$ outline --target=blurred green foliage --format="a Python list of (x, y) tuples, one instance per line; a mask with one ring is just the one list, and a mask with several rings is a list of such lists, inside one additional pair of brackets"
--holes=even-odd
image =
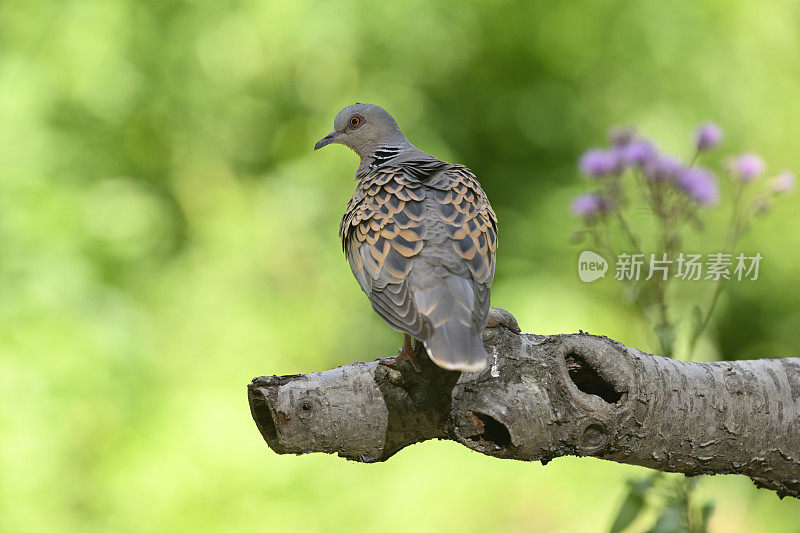
[[(582, 149), (601, 142), (609, 124), (632, 123), (676, 152), (689, 151), (692, 128), (703, 119), (716, 120), (726, 131), (725, 149), (758, 151), (774, 168), (800, 168), (796, 147), (800, 132), (800, 5), (796, 2), (694, 1), (440, 2), (165, 0), (6, 0), (0, 4), (0, 514), (1, 531), (408, 531), (603, 531), (609, 528), (627, 490), (624, 480), (641, 469), (586, 459), (561, 459), (546, 467), (491, 460), (451, 443), (430, 442), (407, 449), (383, 465), (360, 465), (325, 456), (283, 457), (268, 451), (250, 419), (243, 386), (255, 375), (306, 372), (391, 354), (401, 339), (373, 313), (350, 273), (336, 240), (337, 223), (353, 187), (354, 155), (344, 150), (310, 151), (340, 108), (357, 100), (381, 104), (393, 113), (413, 143), (444, 159), (467, 164), (479, 175), (500, 219), (500, 243), (493, 303), (513, 311), (525, 331), (543, 333), (589, 330), (652, 351), (656, 344), (619, 300), (613, 279), (586, 286), (576, 278), (577, 248), (567, 242), (575, 223), (567, 213), (570, 198), (582, 188), (574, 164)], [(743, 249), (764, 254), (760, 281), (732, 285), (701, 349), (707, 357), (727, 358), (800, 354), (798, 262), (800, 208), (795, 197), (744, 239)], [(800, 521), (800, 502), (782, 500), (740, 478), (715, 478), (701, 484), (696, 497), (716, 500), (710, 531), (791, 531)], [(709, 248), (720, 236), (708, 233), (697, 245)]]

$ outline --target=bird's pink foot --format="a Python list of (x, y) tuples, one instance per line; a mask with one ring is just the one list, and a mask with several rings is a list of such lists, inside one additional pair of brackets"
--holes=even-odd
[(398, 349), (398, 356), (377, 359), (378, 363), (388, 366), (393, 366), (404, 360), (408, 360), (411, 365), (417, 372), (421, 372), (421, 368), (416, 358), (416, 350), (417, 346), (412, 346), (412, 337), (404, 333), (404, 343), (403, 348)]

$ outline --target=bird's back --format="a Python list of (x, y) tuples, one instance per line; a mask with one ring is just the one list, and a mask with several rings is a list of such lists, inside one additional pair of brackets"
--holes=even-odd
[(409, 158), (381, 167), (365, 169), (340, 224), (340, 236), (353, 273), (378, 314), (392, 327), (423, 341), (432, 360), (444, 368), (463, 370), (478, 370), (485, 365), (487, 356), (480, 337), (489, 311), (489, 291), (493, 279), (497, 238), (497, 221), (486, 196), (472, 173), (464, 167), (445, 163), (422, 153), (423, 157)]

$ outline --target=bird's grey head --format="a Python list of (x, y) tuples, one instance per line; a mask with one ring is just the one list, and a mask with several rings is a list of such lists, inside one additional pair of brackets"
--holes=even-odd
[(387, 111), (377, 105), (357, 103), (346, 107), (337, 114), (334, 120), (334, 130), (316, 143), (315, 150), (333, 143), (343, 144), (356, 152), (363, 161), (373, 157), (379, 148), (388, 147), (402, 148), (410, 144), (405, 137), (394, 119)]

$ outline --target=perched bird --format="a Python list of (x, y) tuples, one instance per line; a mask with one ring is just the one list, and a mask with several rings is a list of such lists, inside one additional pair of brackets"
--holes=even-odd
[(358, 184), (340, 224), (339, 234), (352, 271), (376, 313), (395, 329), (404, 333), (404, 346), (397, 357), (381, 360), (388, 365), (407, 358), (418, 369), (411, 341), (412, 337), (422, 342), (431, 360), (445, 370), (478, 371), (484, 368), (488, 358), (481, 337), (490, 308), (490, 288), (494, 277), (497, 242), (497, 219), (475, 176), (464, 166), (444, 162), (419, 150), (404, 135), (391, 115), (380, 106), (357, 103), (341, 110), (334, 119), (334, 130), (316, 143), (315, 150), (333, 143), (342, 144), (352, 149), (362, 160), (355, 174)]

